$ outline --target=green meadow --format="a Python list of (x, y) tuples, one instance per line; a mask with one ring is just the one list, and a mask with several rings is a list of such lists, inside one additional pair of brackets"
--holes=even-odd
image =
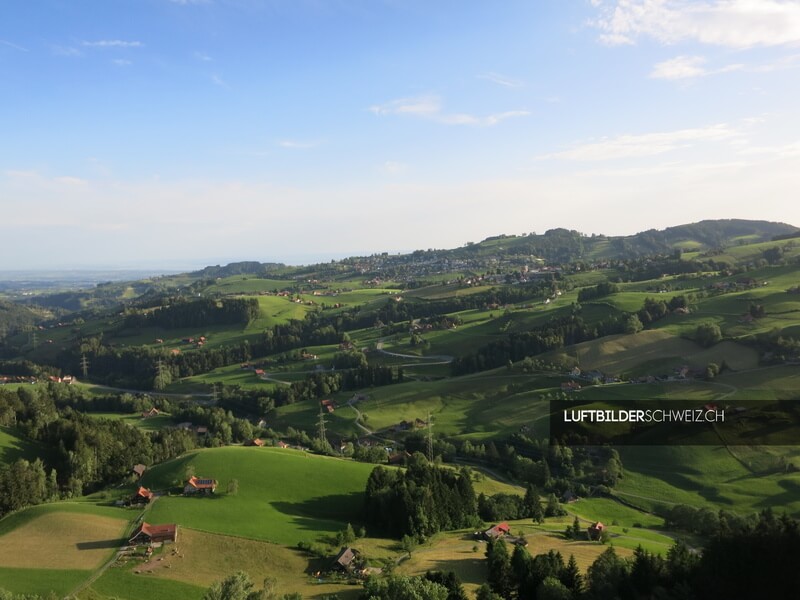
[[(148, 520), (159, 523), (178, 523), (198, 530), (239, 536), (293, 546), (302, 540), (311, 542), (321, 535), (339, 531), (349, 522), (356, 524), (360, 519), (361, 497), (373, 465), (311, 455), (300, 451), (269, 448), (227, 447), (200, 451), (154, 467), (145, 474), (143, 484), (153, 489), (177, 491), (177, 487), (186, 477), (186, 469), (191, 464), (197, 476), (219, 479), (218, 493), (210, 497), (165, 496), (157, 500), (150, 510)], [(238, 494), (230, 495), (225, 492), (231, 479), (238, 479)]]

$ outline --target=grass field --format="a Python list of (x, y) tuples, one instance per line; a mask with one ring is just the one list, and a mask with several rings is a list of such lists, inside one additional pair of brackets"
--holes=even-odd
[[(374, 465), (316, 456), (297, 451), (266, 448), (228, 447), (201, 451), (157, 466), (147, 472), (143, 482), (149, 487), (160, 490), (171, 488), (185, 476), (186, 467), (192, 464), (197, 475), (219, 479), (219, 493), (212, 497), (198, 498), (177, 496), (160, 498), (152, 507), (148, 519), (158, 523), (176, 523), (198, 530), (270, 541), (293, 546), (300, 540), (312, 541), (323, 535), (342, 530), (347, 522), (358, 524), (362, 497), (367, 478)], [(234, 497), (225, 493), (229, 479), (238, 479), (240, 491)]]
[(615, 491), (621, 498), (644, 509), (662, 512), (676, 504), (685, 504), (697, 507), (722, 508), (745, 516), (771, 506), (779, 512), (785, 511), (795, 516), (800, 515), (800, 473), (754, 473), (740, 462), (731, 451), (721, 446), (655, 446), (651, 447), (623, 447), (619, 449), (625, 473)]
[(31, 568), (9, 568), (0, 566), (0, 588), (15, 594), (33, 594), (45, 597), (52, 592), (61, 597), (65, 596), (90, 577), (92, 571)]
[(239, 570), (246, 572), (257, 585), (269, 576), (277, 578), (277, 589), (280, 594), (299, 592), (305, 598), (326, 594), (338, 594), (353, 587), (332, 583), (325, 584), (312, 577), (311, 573), (327, 567), (326, 561), (319, 559), (310, 559), (299, 551), (274, 544), (240, 538), (201, 532), (183, 528), (177, 545), (178, 555), (170, 551), (163, 553), (164, 561), (153, 561), (138, 568), (147, 574), (136, 575), (137, 579), (148, 578), (166, 579), (205, 587)]
[(104, 574), (79, 596), (80, 600), (139, 600), (144, 597), (162, 600), (200, 600), (205, 592), (205, 588), (177, 581), (145, 575), (137, 575), (125, 568), (109, 568)]
[(174, 425), (175, 422), (169, 414), (165, 413), (156, 416), (143, 419), (139, 413), (86, 413), (89, 417), (100, 419), (120, 420), (132, 426), (148, 431), (156, 431)]
[[(368, 400), (359, 404), (359, 410), (368, 416), (368, 428), (379, 430), (395, 425), (403, 420), (426, 419), (429, 412), (433, 415), (436, 433), (475, 439), (514, 433), (524, 424), (534, 428), (548, 415), (549, 405), (539, 400), (540, 394), (557, 386), (564, 378), (522, 374), (501, 369), (462, 377), (436, 381), (415, 381), (370, 389)], [(316, 403), (297, 403), (276, 409), (274, 427), (283, 428), (290, 426), (305, 428), (312, 427), (318, 414)], [(344, 434), (353, 432), (354, 413), (340, 407), (329, 424), (331, 430)], [(346, 393), (336, 399), (342, 404), (353, 393)]]
[(675, 336), (664, 330), (658, 329), (644, 331), (630, 335), (614, 335), (572, 346), (567, 352), (584, 371), (596, 369), (608, 374), (650, 374), (655, 375), (670, 374), (673, 368), (685, 365), (698, 368), (705, 367), (710, 361), (720, 365), (724, 360), (730, 368), (736, 370), (752, 369), (758, 365), (758, 354), (756, 350), (733, 342), (723, 342), (707, 349), (700, 346), (689, 340)]
[(52, 510), (47, 512), (40, 511), (31, 518), (23, 521), (0, 537), (0, 566), (15, 568), (42, 568), (66, 570), (91, 570), (99, 567), (114, 549), (118, 547), (128, 528), (128, 522), (123, 511), (119, 510), (119, 518), (86, 513)]

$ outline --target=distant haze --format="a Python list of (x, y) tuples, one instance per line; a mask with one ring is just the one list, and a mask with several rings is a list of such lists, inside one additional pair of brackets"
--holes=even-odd
[(615, 235), (714, 218), (762, 219), (800, 224), (800, 1), (702, 0), (624, 0), (471, 2), (415, 0), (393, 1), (239, 0), (116, 2), (6, 2), (0, 27), (0, 269), (121, 268), (186, 269), (239, 260), (306, 263), (357, 254), (455, 247), (501, 233), (518, 234), (558, 227)]

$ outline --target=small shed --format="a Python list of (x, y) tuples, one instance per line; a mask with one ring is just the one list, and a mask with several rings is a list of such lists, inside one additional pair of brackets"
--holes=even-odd
[(602, 522), (598, 521), (588, 527), (588, 535), (589, 539), (595, 541), (600, 540), (602, 533), (605, 529), (605, 526)]

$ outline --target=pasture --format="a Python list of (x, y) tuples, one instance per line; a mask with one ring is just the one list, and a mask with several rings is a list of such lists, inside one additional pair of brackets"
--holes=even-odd
[(312, 572), (327, 567), (327, 562), (321, 559), (311, 559), (300, 551), (269, 543), (241, 538), (207, 533), (183, 528), (177, 545), (178, 555), (168, 551), (162, 553), (163, 561), (153, 561), (139, 568), (143, 573), (135, 576), (138, 580), (155, 578), (181, 582), (190, 585), (208, 587), (213, 583), (239, 570), (246, 572), (257, 586), (267, 577), (275, 577), (277, 581), (277, 591), (281, 594), (299, 592), (305, 598), (326, 594), (337, 594), (353, 587), (334, 583), (320, 583), (310, 576)]
[(0, 566), (0, 588), (15, 594), (34, 594), (45, 597), (52, 592), (59, 597), (64, 597), (90, 577), (92, 571), (37, 568), (11, 568)]
[[(187, 466), (192, 465), (197, 476), (219, 479), (218, 493), (210, 497), (163, 496), (151, 508), (148, 518), (153, 522), (167, 523), (176, 522), (183, 526), (207, 532), (233, 535), (293, 546), (300, 541), (314, 541), (321, 535), (334, 533), (343, 529), (349, 521), (355, 526), (360, 520), (360, 509), (367, 478), (374, 465), (312, 455), (288, 449), (246, 447), (226, 447), (199, 451), (154, 467), (145, 474), (143, 484), (155, 490), (171, 490), (184, 480)], [(240, 489), (236, 495), (225, 494), (230, 479), (238, 479)]]

